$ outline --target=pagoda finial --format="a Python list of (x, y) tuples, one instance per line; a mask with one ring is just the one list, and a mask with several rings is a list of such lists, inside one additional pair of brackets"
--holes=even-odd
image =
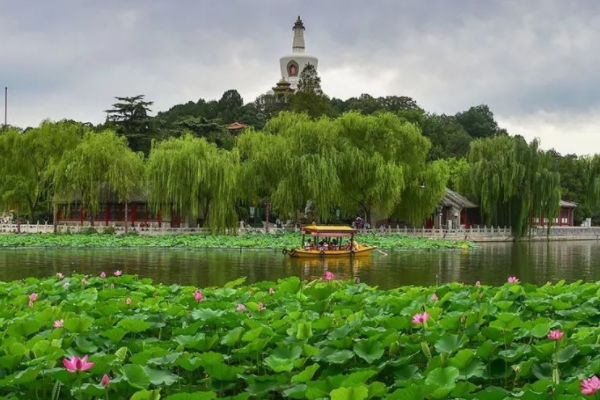
[(305, 28), (302, 21), (300, 16), (298, 15), (297, 19), (294, 25), (293, 30), (298, 29), (302, 29), (304, 30)]
[(293, 27), (294, 34), (293, 43), (292, 49), (294, 53), (303, 53), (305, 49), (304, 33), (305, 27), (299, 15)]

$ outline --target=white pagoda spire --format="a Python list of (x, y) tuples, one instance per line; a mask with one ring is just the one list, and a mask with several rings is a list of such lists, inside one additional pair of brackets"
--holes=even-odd
[(293, 27), (294, 34), (293, 41), (292, 51), (295, 53), (304, 53), (305, 47), (304, 32), (305, 28), (301, 19), (299, 15)]
[(318, 59), (314, 56), (310, 55), (305, 52), (305, 42), (304, 35), (305, 27), (300, 16), (298, 16), (293, 26), (293, 32), (294, 32), (292, 48), (292, 53), (291, 53), (280, 58), (280, 64), (281, 76), (285, 81), (290, 83), (292, 89), (296, 89), (299, 79), (301, 73), (308, 64), (313, 65), (316, 69), (318, 66)]

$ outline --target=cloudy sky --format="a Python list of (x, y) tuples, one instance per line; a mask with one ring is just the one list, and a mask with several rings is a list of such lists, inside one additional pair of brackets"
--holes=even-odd
[(345, 99), (365, 92), (374, 95), (406, 95), (415, 98), (422, 107), (431, 112), (453, 114), (478, 104), (489, 104), (501, 126), (528, 139), (539, 137), (544, 148), (555, 148), (562, 153), (600, 153), (600, 1), (593, 0), (411, 1), (389, 0), (368, 1), (348, 0), (127, 0), (40, 0), (34, 1), (0, 0), (0, 87), (9, 86), (9, 123), (20, 126), (37, 125), (43, 118), (102, 122), (114, 96), (143, 94), (155, 102), (154, 111), (165, 110), (175, 104), (202, 99), (218, 99), (226, 89), (236, 88), (247, 103), (270, 88), (280, 78), (278, 58), (291, 50), (293, 21), (300, 14), (305, 22), (307, 51), (318, 57), (323, 89), (328, 95)]

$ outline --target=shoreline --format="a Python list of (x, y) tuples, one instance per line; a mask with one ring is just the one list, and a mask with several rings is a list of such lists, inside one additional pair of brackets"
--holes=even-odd
[[(265, 234), (256, 234), (236, 236), (220, 235), (192, 235), (188, 234), (156, 236), (133, 235), (75, 234), (70, 235), (36, 234), (0, 235), (0, 249), (37, 248), (155, 248), (165, 249), (169, 248), (190, 249), (223, 249), (240, 251), (255, 250), (280, 251), (285, 248), (295, 248), (299, 246), (303, 236), (295, 232), (277, 235)], [(474, 243), (461, 240), (452, 240), (421, 238), (416, 238), (399, 234), (375, 235), (371, 233), (358, 236), (357, 241), (362, 244), (376, 246), (380, 249), (392, 250), (405, 249), (437, 250), (444, 249), (462, 249), (474, 247)]]

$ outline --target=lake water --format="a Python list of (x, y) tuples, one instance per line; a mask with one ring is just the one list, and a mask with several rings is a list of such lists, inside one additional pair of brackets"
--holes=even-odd
[(318, 259), (310, 260), (289, 258), (278, 251), (236, 250), (193, 250), (171, 249), (46, 249), (42, 248), (0, 249), (0, 281), (10, 281), (32, 276), (37, 277), (51, 276), (59, 272), (67, 274), (74, 272), (97, 275), (102, 271), (111, 273), (118, 269), (129, 274), (137, 274), (165, 284), (176, 283), (201, 287), (220, 285), (245, 275), (249, 282), (268, 280), (272, 281), (289, 276), (297, 276), (307, 280), (321, 277), (327, 269), (342, 278), (360, 278), (362, 282), (388, 289), (404, 285), (428, 285), (453, 281), (472, 283), (478, 280), (485, 284), (502, 284), (508, 276), (517, 276), (524, 282), (540, 284), (563, 279), (570, 281), (582, 279), (588, 281), (600, 281), (600, 241), (582, 241), (577, 242), (526, 243), (496, 243), (482, 244), (475, 249), (447, 250), (421, 250), (387, 251), (387, 256), (377, 253), (369, 258)]

